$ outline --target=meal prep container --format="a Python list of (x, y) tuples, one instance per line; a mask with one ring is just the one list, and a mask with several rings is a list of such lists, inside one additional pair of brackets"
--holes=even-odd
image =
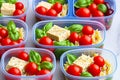
[[(39, 48), (16, 48), (9, 50), (5, 52), (5, 55), (4, 53), (1, 59), (2, 72), (4, 77), (8, 79), (6, 80), (52, 80), (53, 73), (55, 72), (56, 66), (56, 60), (54, 54), (50, 51), (45, 49)], [(53, 62), (54, 67), (53, 68), (50, 73), (44, 75), (36, 76), (18, 76), (12, 75), (6, 72), (5, 67), (7, 64), (7, 63), (12, 56), (16, 56), (20, 53), (18, 52), (24, 51), (29, 52), (30, 50), (34, 50), (41, 53), (39, 54), (42, 56), (46, 55), (49, 56), (50, 56)]]
[[(66, 1), (68, 4), (68, 12), (66, 16), (64, 17), (54, 17), (41, 15), (36, 12), (35, 9), (37, 5), (40, 1), (44, 1), (42, 0), (33, 0), (33, 10), (38, 20), (39, 17), (41, 21), (42, 20), (48, 20), (53, 19), (51, 20), (56, 19), (73, 19), (88, 20), (93, 20), (98, 21), (105, 25), (105, 28), (108, 29), (109, 29), (112, 23), (113, 18), (116, 11), (116, 4), (115, 0), (106, 0), (104, 1), (109, 3), (111, 8), (114, 10), (113, 14), (109, 15), (110, 16), (98, 17), (92, 17), (88, 18), (82, 17), (84, 18), (80, 17), (79, 17), (75, 15), (75, 11), (74, 4), (77, 0), (66, 0)], [(48, 0), (43, 0), (46, 1)]]
[[(53, 51), (53, 52), (56, 56), (58, 59), (62, 53), (70, 49), (81, 48), (97, 47), (98, 47), (102, 46), (105, 38), (105, 35), (106, 31), (104, 25), (101, 24), (101, 23), (94, 21), (80, 20), (49, 20), (47, 21), (41, 21), (37, 23), (33, 26), (33, 33), (32, 31), (33, 35), (33, 42), (35, 46), (41, 48), (41, 47), (44, 48), (48, 49)], [(35, 32), (36, 28), (40, 28), (38, 29), (43, 28), (43, 27), (46, 23), (51, 22), (53, 22), (52, 23), (61, 27), (69, 26), (73, 24), (76, 24), (89, 25), (93, 27), (93, 29), (98, 29), (101, 33), (102, 39), (103, 39), (100, 43), (91, 45), (81, 46), (51, 46), (39, 44), (36, 39), (36, 37)]]
[[(117, 68), (117, 59), (114, 53), (110, 51), (105, 49), (93, 48), (86, 48), (82, 49), (78, 49), (70, 50), (66, 52), (61, 56), (60, 61), (60, 66), (61, 70), (67, 79), (68, 77), (68, 80), (112, 80), (112, 78)], [(73, 54), (77, 56), (80, 56), (82, 54), (87, 54), (92, 55), (93, 53), (97, 53), (101, 55), (99, 56), (102, 56), (105, 60), (109, 61), (112, 67), (112, 71), (111, 74), (105, 76), (95, 77), (86, 77), (74, 76), (67, 73), (64, 68), (64, 64), (66, 63), (67, 59), (66, 55), (69, 54)]]
[(20, 20), (14, 19), (7, 19), (5, 20), (0, 20), (0, 24), (5, 25), (6, 26), (9, 21), (12, 20), (15, 22), (16, 26), (17, 27), (25, 29), (24, 30), (24, 41), (21, 42), (21, 43), (14, 45), (4, 46), (0, 46), (0, 58), (4, 52), (8, 50), (13, 48), (24, 47), (27, 40), (28, 34), (28, 27), (26, 23)]
[[(22, 2), (23, 3), (25, 8), (25, 12), (23, 14), (16, 16), (4, 16), (0, 17), (0, 21), (2, 19), (9, 19), (7, 18), (16, 19), (20, 19), (26, 22), (26, 15), (29, 9), (29, 1), (27, 0), (19, 0), (16, 2)], [(24, 20), (24, 18), (25, 18), (25, 19)]]

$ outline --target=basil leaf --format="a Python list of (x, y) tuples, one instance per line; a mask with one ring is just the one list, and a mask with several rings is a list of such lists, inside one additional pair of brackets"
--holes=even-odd
[(50, 22), (48, 23), (44, 26), (42, 30), (46, 32), (50, 29), (51, 29), (53, 24), (54, 23)]
[(55, 41), (54, 44), (56, 46), (74, 46), (74, 44), (68, 40), (63, 40), (65, 41), (59, 41), (61, 42)]
[(36, 38), (40, 38), (44, 36), (46, 36), (46, 32), (40, 29), (37, 29), (35, 30)]
[(33, 50), (31, 50), (29, 56), (30, 56), (29, 60), (30, 62), (34, 62), (38, 65), (40, 65), (41, 59), (41, 57), (39, 53)]
[(0, 15), (1, 18), (3, 16), (1, 12)]
[(69, 64), (72, 64), (77, 58), (77, 56), (71, 54), (67, 54), (67, 60)]
[(3, 27), (2, 23), (1, 25), (0, 23), (0, 27)]
[(16, 0), (6, 0), (6, 2), (13, 4), (14, 4), (18, 1)]
[(8, 22), (7, 27), (8, 31), (10, 31), (14, 32), (14, 31), (16, 28), (16, 23), (15, 25), (14, 20), (13, 22), (12, 20)]
[(79, 76), (88, 77), (92, 77), (92, 75), (88, 72), (81, 72), (83, 73)]
[(0, 9), (1, 7), (3, 2), (6, 2), (4, 0), (0, 0)]
[(45, 69), (52, 70), (53, 66), (53, 64), (51, 62), (45, 61), (43, 62), (42, 62), (40, 66), (41, 66), (41, 69)]
[(69, 27), (68, 29), (72, 32), (77, 32), (78, 33), (82, 31), (83, 25), (78, 24), (74, 24), (70, 26)]
[(20, 36), (20, 35), (18, 31), (14, 32), (10, 31), (9, 33), (10, 39), (14, 40), (18, 40)]
[(98, 10), (99, 10), (104, 13), (108, 12), (107, 11), (107, 6), (104, 4), (98, 4)]
[(62, 3), (60, 4), (65, 4), (66, 2), (66, 0), (47, 0), (49, 3), (54, 4), (57, 2)]

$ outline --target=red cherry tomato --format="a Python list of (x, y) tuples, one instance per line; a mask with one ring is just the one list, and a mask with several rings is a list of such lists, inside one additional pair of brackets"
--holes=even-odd
[(82, 35), (80, 39), (79, 40), (79, 44), (82, 45), (91, 45), (92, 43), (92, 38), (88, 35)]
[(20, 39), (16, 42), (20, 43), (24, 40), (22, 39)]
[(109, 16), (109, 15), (113, 14), (114, 10), (112, 9), (108, 9), (106, 13), (105, 12), (105, 16)]
[(82, 72), (82, 68), (78, 66), (73, 64), (74, 65), (71, 65), (67, 68), (66, 72), (67, 70), (67, 74), (68, 73), (75, 76), (80, 76)]
[(90, 13), (91, 14), (89, 9), (87, 8), (80, 8), (76, 11), (76, 15), (80, 17), (90, 17)]
[(36, 63), (32, 62), (29, 62), (25, 67), (25, 72), (30, 75), (34, 75), (37, 71), (38, 67)]
[(0, 28), (0, 36), (4, 38), (8, 36), (8, 31), (6, 29), (2, 28)]
[(94, 29), (90, 26), (87, 25), (83, 27), (82, 32), (84, 34), (88, 35), (92, 35), (94, 33)]
[(100, 67), (103, 67), (105, 63), (104, 59), (102, 58), (104, 57), (99, 56), (95, 56), (94, 59), (94, 64), (96, 64)]
[(11, 41), (9, 45), (14, 45), (19, 44), (15, 41)]
[(43, 56), (42, 58), (42, 62), (45, 61), (52, 62), (52, 59), (48, 56)]
[(79, 36), (76, 32), (72, 32), (69, 37), (69, 40), (74, 43), (76, 43), (74, 42), (79, 40)]
[(46, 69), (42, 69), (44, 70), (37, 71), (36, 74), (37, 75), (44, 75), (50, 73), (50, 71)]
[(57, 13), (60, 13), (62, 10), (62, 4), (58, 2), (56, 2), (52, 7), (52, 9), (56, 10)]
[(97, 10), (97, 5), (94, 3), (92, 3), (88, 8), (92, 14), (93, 13), (94, 13), (95, 10)]
[(21, 71), (17, 68), (15, 67), (13, 67), (9, 69), (8, 70), (7, 72), (14, 75), (20, 76), (21, 75)]
[(37, 13), (42, 15), (46, 15), (48, 10), (46, 10), (48, 9), (42, 6), (40, 6), (35, 9)]
[(28, 61), (29, 60), (29, 56), (27, 52), (21, 52), (18, 54), (18, 58), (22, 59), (23, 60)]
[(105, 3), (104, 2), (104, 0), (94, 0), (94, 3), (99, 4)]
[(19, 19), (25, 22), (26, 22), (26, 16), (24, 16)]
[(4, 38), (3, 40), (2, 38), (1, 45), (5, 46), (10, 44), (12, 42), (10, 38)]
[(97, 10), (95, 10), (93, 14), (92, 12), (92, 16), (95, 17), (103, 17), (104, 15), (101, 11)]
[(3, 38), (0, 36), (0, 44)]
[(56, 10), (52, 9), (49, 9), (47, 12), (47, 16), (52, 16), (56, 17), (57, 15), (57, 14)]
[(17, 16), (23, 14), (24, 13), (23, 10), (16, 9), (13, 14), (13, 16)]
[(17, 2), (15, 3), (16, 9), (18, 9), (22, 10), (24, 7), (23, 3), (21, 2)]
[(53, 45), (53, 43), (52, 39), (46, 36), (45, 36), (43, 37), (39, 40), (40, 45), (41, 44), (46, 45)]
[(88, 69), (88, 73), (89, 72), (94, 76), (99, 76), (99, 75), (101, 71), (100, 72), (100, 67), (99, 66), (95, 64), (92, 64), (88, 67), (87, 71)]

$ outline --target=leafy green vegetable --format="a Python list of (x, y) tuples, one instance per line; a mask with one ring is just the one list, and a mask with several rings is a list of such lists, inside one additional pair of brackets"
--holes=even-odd
[(54, 23), (50, 22), (48, 23), (44, 26), (42, 30), (46, 32), (50, 29), (51, 29), (53, 24)]
[(104, 13), (108, 12), (107, 11), (107, 6), (104, 4), (99, 4), (98, 6), (98, 10), (102, 11)]
[(65, 4), (66, 2), (66, 0), (46, 0), (50, 3), (53, 4), (57, 2), (62, 3), (60, 4)]
[(18, 1), (16, 0), (6, 0), (6, 2), (13, 4), (14, 4)]
[(0, 9), (1, 7), (3, 2), (6, 2), (4, 0), (0, 0)]
[(88, 7), (93, 1), (94, 0), (77, 0), (74, 5), (76, 8), (84, 7)]
[(68, 29), (72, 32), (77, 32), (78, 33), (82, 31), (83, 25), (78, 24), (74, 24), (70, 26), (69, 27)]
[(36, 38), (40, 38), (44, 36), (46, 36), (46, 32), (40, 29), (37, 29), (35, 30)]
[(59, 41), (61, 42), (55, 41), (54, 44), (56, 46), (74, 46), (74, 44), (68, 40), (63, 40), (65, 41)]
[(53, 66), (53, 64), (51, 62), (45, 61), (43, 62), (42, 62), (40, 66), (41, 66), (41, 69), (45, 69), (52, 70)]
[(16, 27), (16, 23), (15, 25), (14, 21), (10, 20), (7, 25), (8, 32), (9, 31), (15, 32), (16, 30), (15, 31)]
[(41, 55), (37, 52), (33, 50), (31, 50), (29, 56), (29, 60), (30, 62), (34, 62), (39, 65), (40, 65), (41, 59)]
[(88, 72), (82, 72), (81, 76), (86, 77), (92, 77), (92, 75)]
[(0, 15), (1, 18), (3, 16), (1, 12)]
[(1, 25), (0, 23), (0, 27), (3, 27), (2, 23)]
[(77, 58), (77, 56), (71, 54), (67, 54), (67, 60), (69, 64), (72, 64)]
[(9, 33), (10, 39), (14, 40), (18, 40), (20, 36), (20, 35), (18, 31), (14, 32), (10, 31)]

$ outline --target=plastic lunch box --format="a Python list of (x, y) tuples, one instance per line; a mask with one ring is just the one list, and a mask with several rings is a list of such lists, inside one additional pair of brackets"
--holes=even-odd
[[(64, 17), (54, 17), (41, 15), (36, 12), (35, 9), (37, 5), (40, 1), (43, 1), (41, 0), (33, 0), (33, 10), (37, 18), (40, 18), (42, 20), (58, 19), (74, 19), (87, 20), (93, 20), (98, 21), (105, 25), (106, 29), (109, 29), (111, 25), (113, 17), (116, 11), (116, 4), (115, 0), (104, 0), (109, 3), (111, 8), (114, 10), (113, 14), (109, 15), (110, 16), (100, 17), (95, 17), (85, 18), (79, 17), (75, 15), (74, 4), (77, 0), (66, 0), (66, 2), (68, 5), (68, 12), (66, 16)], [(48, 0), (43, 0), (46, 1)]]
[(29, 9), (29, 1), (27, 0), (19, 0), (16, 2), (22, 2), (23, 3), (25, 8), (25, 12), (23, 14), (16, 16), (6, 16), (0, 17), (0, 21), (2, 19), (6, 19), (10, 18), (15, 19), (20, 19), (24, 21), (25, 20), (26, 21), (26, 20), (25, 18), (24, 20), (24, 16), (26, 18), (26, 16), (27, 13)]
[(1, 57), (3, 53), (9, 49), (20, 47), (24, 47), (27, 40), (28, 32), (28, 27), (26, 23), (20, 20), (14, 19), (8, 19), (6, 20), (0, 20), (0, 24), (7, 26), (5, 25), (10, 21), (8, 20), (13, 20), (15, 22), (16, 26), (21, 28), (21, 26), (24, 30), (24, 41), (23, 41), (19, 44), (7, 46), (0, 46), (0, 57)]
[[(48, 49), (53, 51), (57, 58), (59, 58), (62, 53), (70, 49), (81, 48), (97, 47), (99, 47), (103, 44), (105, 37), (106, 30), (105, 29), (104, 25), (101, 24), (101, 23), (94, 21), (79, 20), (50, 20), (46, 21), (41, 21), (37, 23), (33, 26), (33, 33), (32, 31), (33, 35), (33, 41), (36, 47), (40, 47)], [(39, 44), (36, 40), (35, 32), (36, 28), (41, 28), (47, 23), (49, 22), (52, 22), (53, 24), (58, 25), (62, 27), (68, 26), (74, 24), (91, 25), (89, 26), (91, 26), (95, 29), (98, 29), (101, 33), (101, 35), (103, 39), (100, 43), (92, 45), (84, 46), (50, 46)]]
[[(83, 49), (78, 49), (70, 50), (64, 53), (63, 54), (60, 59), (60, 66), (61, 70), (65, 76), (68, 80), (112, 80), (112, 78), (117, 68), (117, 61), (116, 57), (114, 53), (110, 51), (105, 49), (93, 48), (85, 48)], [(80, 56), (82, 54), (86, 54), (90, 55), (94, 53), (97, 53), (101, 55), (102, 57), (108, 61), (109, 61), (112, 66), (112, 70), (111, 74), (105, 76), (95, 77), (86, 77), (74, 76), (67, 73), (64, 68), (64, 65), (67, 59), (66, 55), (69, 54), (73, 54), (77, 56)]]
[[(4, 77), (8, 79), (6, 80), (52, 80), (53, 73), (55, 72), (56, 66), (56, 60), (54, 54), (50, 51), (45, 49), (39, 48), (16, 48), (9, 50), (5, 52), (5, 55), (4, 53), (1, 59), (2, 72)], [(45, 55), (50, 56), (53, 62), (54, 67), (53, 68), (50, 73), (44, 75), (36, 76), (18, 76), (12, 75), (6, 72), (5, 67), (7, 63), (12, 56), (16, 56), (20, 53), (18, 52), (24, 51), (29, 52), (30, 50), (34, 50), (41, 53), (39, 54), (42, 56), (43, 56)]]

